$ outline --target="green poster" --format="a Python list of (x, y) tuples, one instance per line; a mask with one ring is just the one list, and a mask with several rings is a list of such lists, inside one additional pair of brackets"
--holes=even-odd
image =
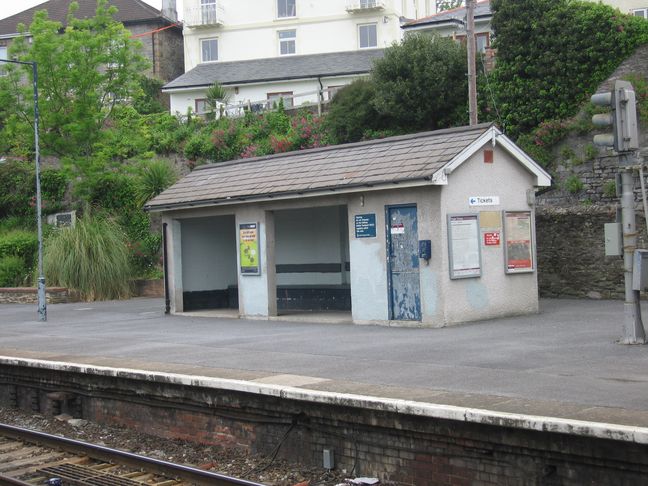
[(240, 261), (241, 273), (249, 275), (260, 275), (260, 258), (258, 232), (258, 223), (246, 223), (239, 225), (239, 241)]

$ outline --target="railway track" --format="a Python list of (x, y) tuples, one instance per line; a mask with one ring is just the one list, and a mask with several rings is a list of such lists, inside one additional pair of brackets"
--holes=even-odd
[(201, 485), (224, 486), (232, 485), (251, 486), (261, 486), (260, 484), (230, 477), (186, 466), (171, 463), (109, 448), (7, 425), (0, 424), (0, 485), (30, 486), (48, 484), (55, 485), (96, 486), (178, 486)]

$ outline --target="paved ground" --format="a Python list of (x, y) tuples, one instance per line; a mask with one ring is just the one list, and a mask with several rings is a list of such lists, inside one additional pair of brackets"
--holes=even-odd
[(235, 319), (163, 315), (163, 302), (159, 299), (136, 299), (124, 302), (113, 302), (49, 305), (48, 323), (37, 322), (35, 305), (0, 305), (0, 355), (36, 358), (239, 379), (320, 390), (423, 401), (510, 412), (648, 427), (648, 346), (625, 346), (614, 343), (621, 335), (623, 302), (605, 301), (543, 300), (540, 315), (493, 320), (441, 329), (420, 329)]

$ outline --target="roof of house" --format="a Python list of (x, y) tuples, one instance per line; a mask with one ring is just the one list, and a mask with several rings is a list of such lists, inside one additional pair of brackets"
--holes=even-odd
[[(461, 21), (463, 22), (466, 16), (466, 7), (459, 7), (457, 8), (443, 11), (434, 15), (415, 20), (408, 22), (401, 27), (404, 29), (418, 27), (425, 25), (433, 26), (437, 24), (445, 24), (451, 22)], [(476, 19), (483, 18), (490, 18), (492, 14), (489, 0), (484, 0), (475, 4), (474, 14)]]
[[(49, 18), (65, 25), (70, 4), (75, 1), (80, 5), (75, 14), (75, 18), (89, 18), (95, 16), (97, 5), (97, 0), (50, 0), (22, 11), (14, 15), (0, 20), (0, 35), (9, 35), (18, 33), (18, 24), (22, 23), (29, 27), (36, 12), (42, 10), (47, 10)], [(160, 11), (140, 0), (109, 0), (109, 5), (117, 7), (118, 11), (115, 15), (115, 19), (125, 24), (129, 24), (156, 19), (164, 19)]]
[(240, 61), (207, 63), (199, 65), (164, 86), (163, 90), (209, 86), (216, 82), (223, 85), (234, 85), (285, 80), (292, 80), (336, 76), (364, 74), (369, 72), (373, 65), (373, 61), (383, 57), (384, 49), (363, 49), (359, 50), (321, 54), (286, 56)]
[(246, 201), (272, 200), (307, 195), (319, 195), (400, 187), (447, 184), (449, 174), (483, 146), (495, 140), (508, 151), (535, 176), (538, 187), (550, 185), (551, 177), (492, 124), (469, 126), (388, 138), (351, 144), (332, 146), (201, 166), (146, 204), (146, 210), (160, 211), (203, 206), (234, 204)]

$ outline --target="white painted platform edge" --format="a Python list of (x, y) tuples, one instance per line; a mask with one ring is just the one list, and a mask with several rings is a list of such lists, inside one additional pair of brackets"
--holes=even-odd
[(257, 383), (249, 381), (132, 369), (90, 365), (77, 363), (0, 356), (0, 366), (18, 366), (112, 377), (243, 392), (322, 404), (343, 406), (433, 418), (516, 428), (527, 430), (542, 431), (644, 444), (648, 444), (648, 427), (642, 427), (523, 414), (493, 411), (481, 409), (361, 395), (311, 390), (296, 387)]

